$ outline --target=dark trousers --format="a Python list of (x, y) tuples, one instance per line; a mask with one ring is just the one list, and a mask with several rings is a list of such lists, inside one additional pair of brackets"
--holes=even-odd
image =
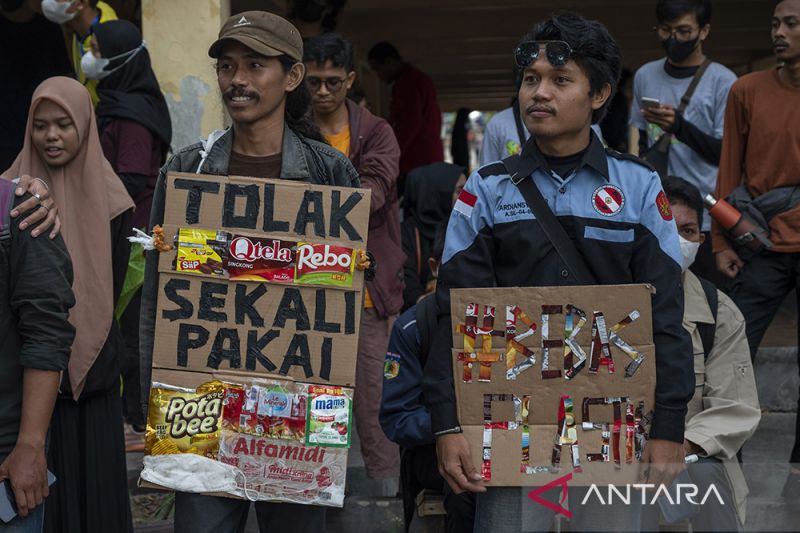
[(458, 495), (454, 493), (439, 473), (435, 445), (427, 445), (412, 450), (403, 449), (401, 455), (401, 489), (403, 500), (405, 528), (408, 532), (416, 507), (416, 496), (423, 489), (442, 491), (444, 496), (443, 505), (447, 514), (445, 518), (445, 533), (472, 533), (473, 529), (475, 506), (475, 494), (467, 492)]
[[(187, 493), (176, 492), (174, 524), (176, 533), (243, 533), (246, 524), (251, 502), (247, 500)], [(325, 521), (326, 511), (325, 507), (286, 503), (256, 502), (255, 507), (260, 532), (267, 533), (286, 531), (319, 533), (325, 531)]]
[[(746, 263), (744, 268), (733, 282), (730, 292), (731, 297), (741, 311), (746, 321), (746, 331), (752, 359), (755, 359), (758, 347), (768, 327), (789, 291), (795, 290), (800, 305), (800, 253), (785, 253), (763, 252)], [(795, 430), (795, 440), (790, 462), (800, 463), (800, 417), (798, 415)], [(798, 331), (798, 345), (800, 345), (800, 331)], [(800, 352), (798, 352), (798, 363), (800, 367)], [(800, 408), (800, 398), (798, 402)]]
[[(700, 503), (707, 493), (712, 483), (722, 499), (722, 505), (713, 493), (699, 507), (698, 512), (689, 519), (691, 523), (693, 532), (738, 532), (738, 522), (735, 503), (724, 466), (719, 459), (703, 457), (697, 463), (688, 465), (688, 476), (693, 484), (697, 486), (697, 494), (695, 501)], [(660, 508), (658, 504), (651, 505), (648, 503), (642, 507), (642, 526), (641, 531), (659, 531), (659, 524)], [(687, 505), (686, 499), (681, 499), (683, 505)]]

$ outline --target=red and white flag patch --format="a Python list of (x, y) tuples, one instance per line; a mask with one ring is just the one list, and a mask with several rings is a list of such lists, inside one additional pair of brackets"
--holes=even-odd
[(470, 193), (465, 189), (462, 190), (458, 197), (454, 206), (454, 210), (469, 218), (477, 200), (476, 196)]
[(625, 199), (621, 189), (613, 185), (604, 185), (596, 189), (592, 196), (592, 205), (596, 212), (604, 216), (613, 216), (620, 212), (624, 205)]

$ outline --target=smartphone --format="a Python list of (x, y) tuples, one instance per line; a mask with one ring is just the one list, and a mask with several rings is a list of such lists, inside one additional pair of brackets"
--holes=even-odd
[(655, 98), (646, 97), (642, 97), (641, 99), (643, 108), (655, 107), (659, 107), (661, 104), (660, 100)]
[[(0, 521), (7, 523), (17, 516), (17, 509), (13, 492), (9, 480), (3, 480), (0, 484)], [(48, 470), (47, 472), (48, 486), (51, 486), (56, 480), (55, 476)]]

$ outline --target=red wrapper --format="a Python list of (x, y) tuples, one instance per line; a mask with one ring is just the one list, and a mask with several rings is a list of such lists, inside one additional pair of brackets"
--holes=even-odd
[(296, 242), (284, 241), (276, 239), (257, 238), (238, 235), (234, 235), (229, 243), (228, 252), (225, 262), (225, 268), (228, 272), (231, 280), (267, 281), (281, 283), (292, 283), (294, 278)]
[(352, 287), (356, 250), (346, 247), (305, 243), (300, 242), (297, 247), (297, 261), (295, 281), (299, 284), (312, 284), (345, 287)]
[(222, 426), (232, 431), (253, 435), (281, 439), (304, 440), (306, 429), (306, 406), (307, 398), (304, 391), (292, 392), (273, 387), (256, 385), (243, 387), (239, 386), (226, 386), (222, 414)]

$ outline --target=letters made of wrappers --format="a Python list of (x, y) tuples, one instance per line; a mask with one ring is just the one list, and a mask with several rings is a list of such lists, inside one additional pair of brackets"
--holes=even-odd
[[(625, 369), (625, 378), (633, 377), (646, 356), (620, 337), (620, 331), (640, 317), (639, 310), (634, 310), (613, 326), (608, 327), (603, 311), (594, 311), (591, 316), (591, 343), (588, 355), (575, 339), (588, 322), (587, 313), (573, 305), (541, 305), (541, 379), (572, 379), (588, 365), (588, 374), (597, 374), (603, 365), (611, 375), (616, 371), (611, 344), (631, 359)], [(457, 353), (456, 358), (463, 366), (463, 383), (472, 383), (476, 369), (478, 382), (491, 382), (492, 365), (505, 361), (505, 380), (516, 380), (522, 373), (535, 367), (537, 360), (536, 351), (522, 344), (524, 340), (534, 336), (538, 325), (517, 305), (506, 305), (506, 330), (495, 329), (495, 307), (484, 305), (482, 326), (478, 325), (479, 305), (471, 303), (466, 306), (465, 322), (457, 327), (457, 333), (463, 333), (464, 351)], [(528, 423), (530, 395), (483, 394), (483, 454), (482, 473), (485, 480), (491, 480), (492, 429), (521, 430), (521, 455), (520, 472), (529, 474), (559, 471), (563, 446), (567, 446), (573, 469), (580, 472), (581, 467), (576, 418), (573, 399), (568, 395), (561, 395), (557, 416), (557, 427), (550, 465), (537, 466), (530, 464), (530, 429)], [(645, 427), (649, 421), (641, 400), (635, 408), (633, 399), (623, 396), (586, 397), (582, 398), (582, 421), (579, 425), (583, 431), (601, 430), (602, 444), (599, 453), (586, 453), (587, 461), (612, 462), (619, 468), (622, 461), (620, 443), (624, 437), (626, 464), (640, 459), (646, 437)], [(492, 421), (492, 402), (514, 402), (514, 421)], [(613, 406), (614, 424), (591, 422), (589, 409), (593, 405)], [(551, 330), (551, 316), (564, 314), (564, 333), (562, 337)], [(563, 370), (551, 367), (551, 351), (555, 348), (563, 348)], [(492, 337), (505, 338), (505, 352), (492, 350)]]

